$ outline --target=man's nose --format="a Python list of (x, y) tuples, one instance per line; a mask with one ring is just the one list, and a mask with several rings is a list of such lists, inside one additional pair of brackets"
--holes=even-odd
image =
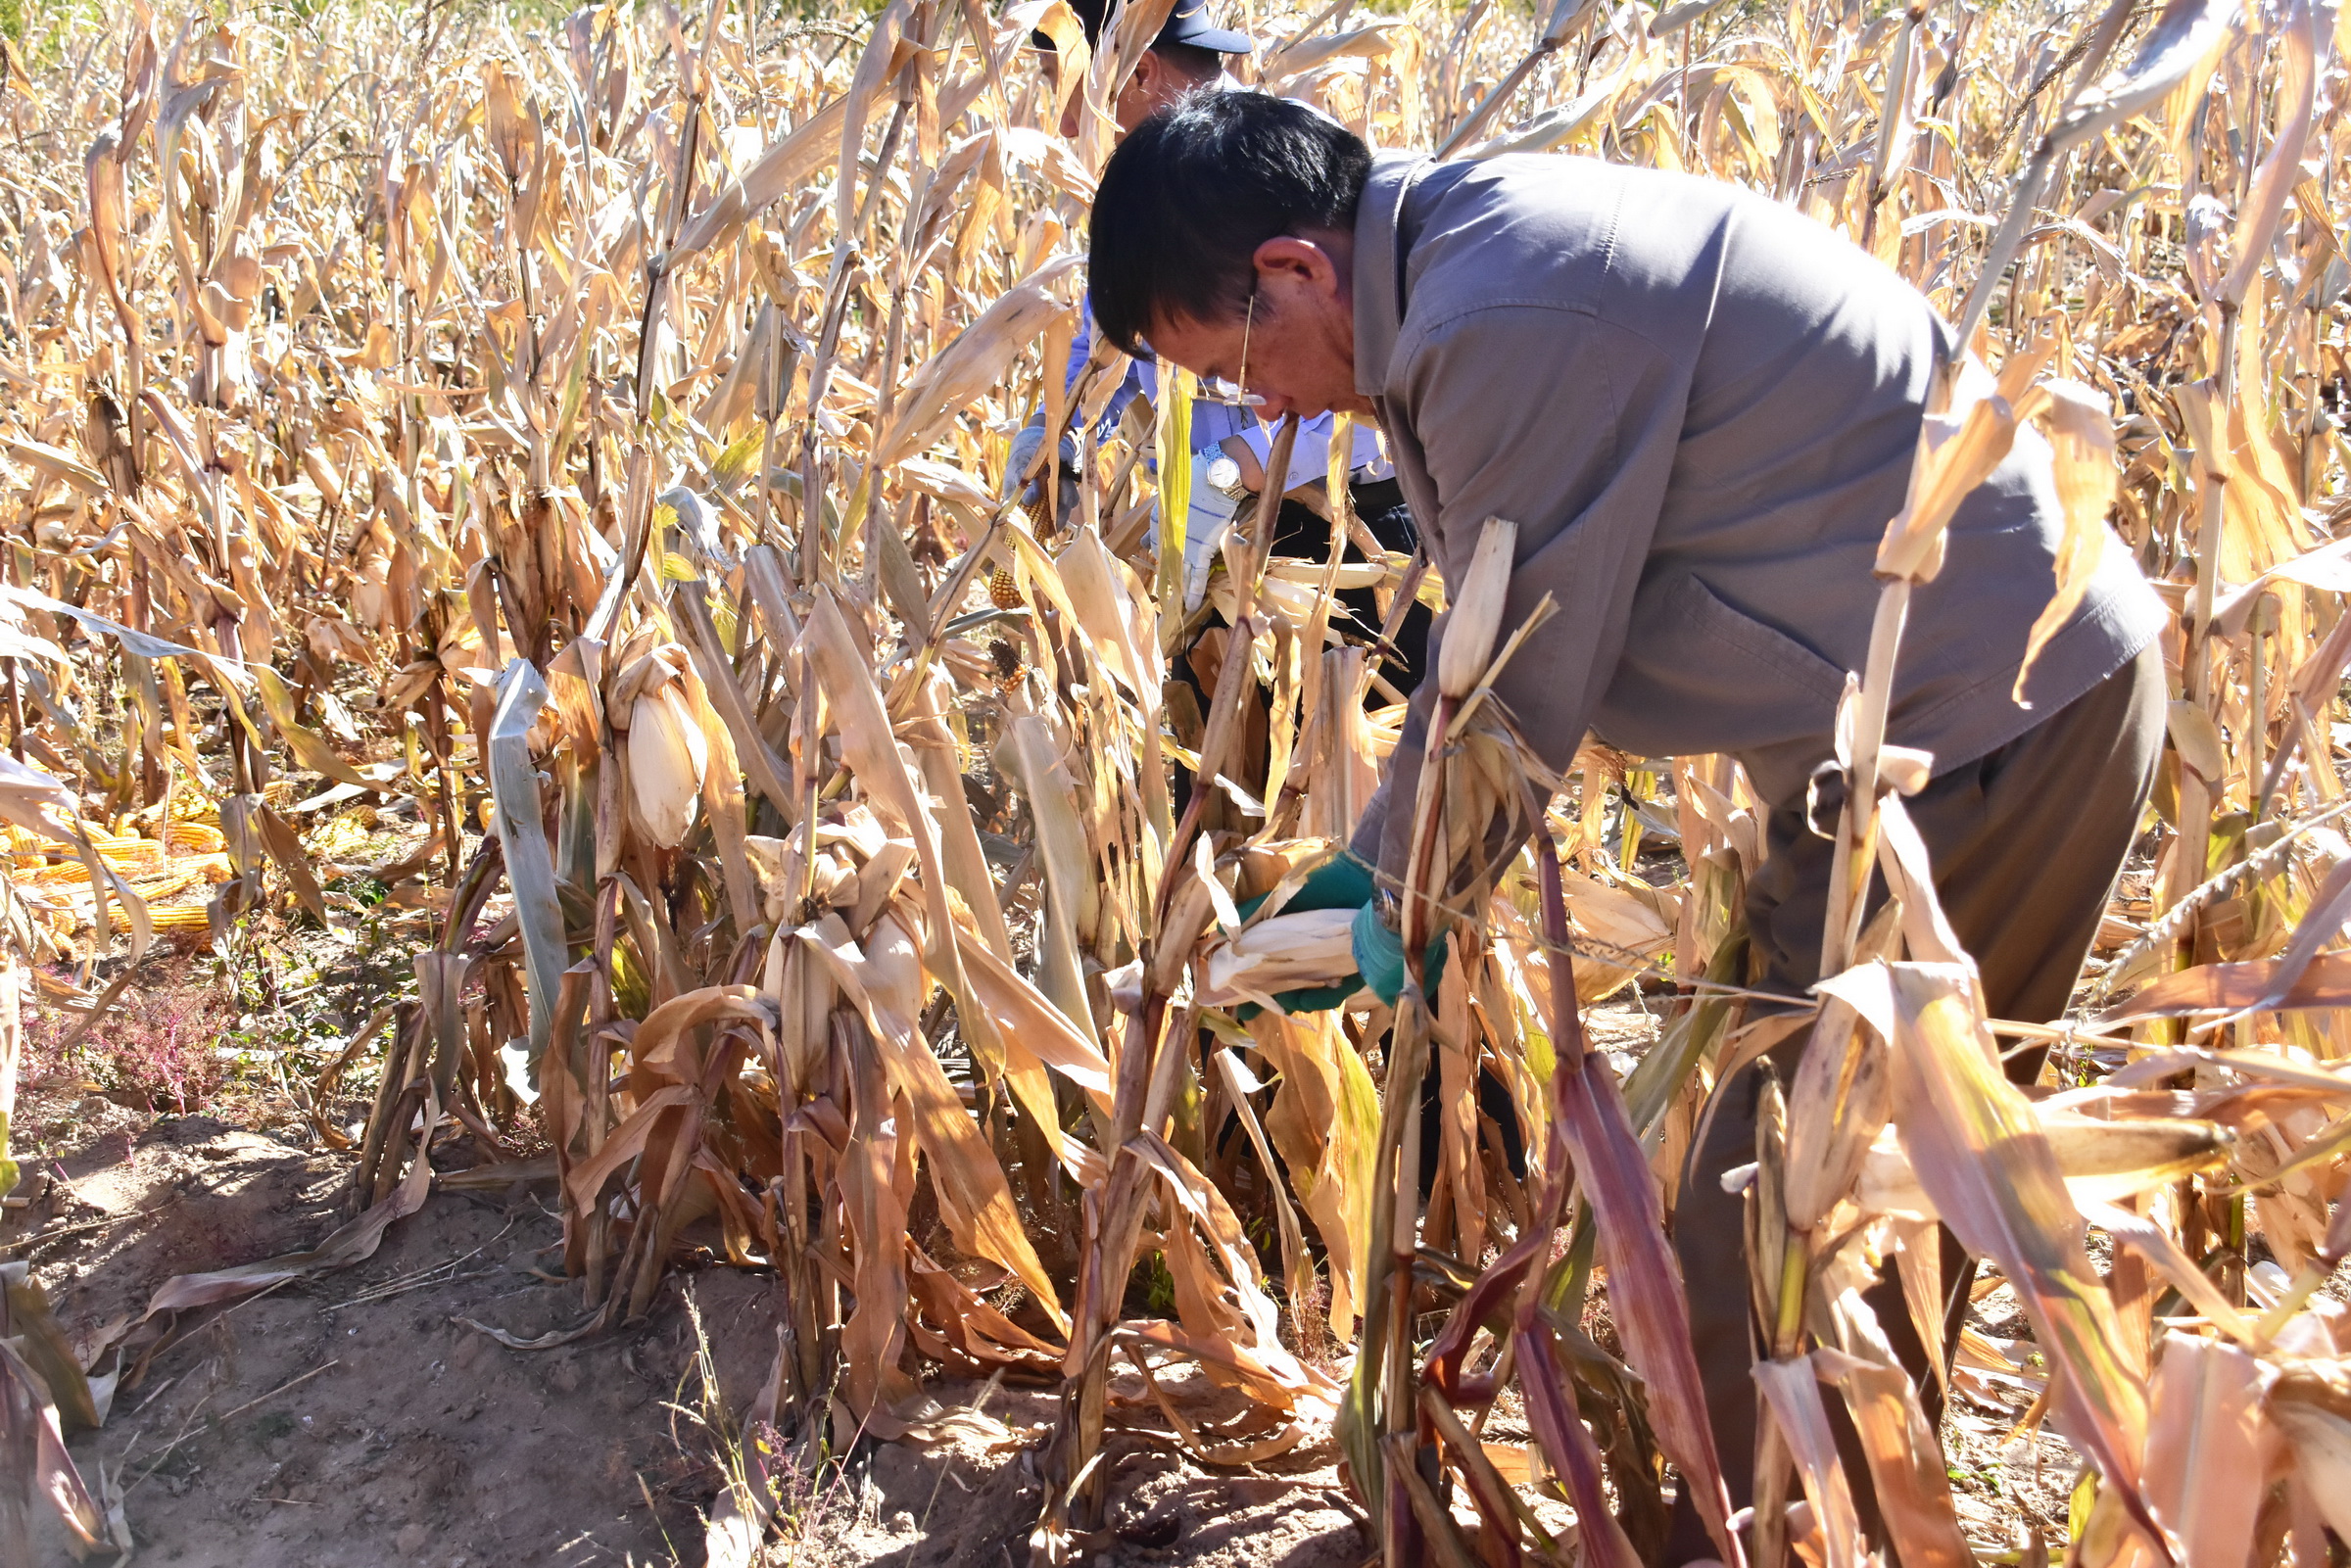
[(1065, 139), (1075, 139), (1080, 130), (1082, 102), (1082, 90), (1073, 93), (1063, 112), (1059, 127), (1060, 133)]

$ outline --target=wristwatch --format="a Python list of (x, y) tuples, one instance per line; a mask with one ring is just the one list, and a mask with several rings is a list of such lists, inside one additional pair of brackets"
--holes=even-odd
[(1249, 494), (1243, 483), (1239, 464), (1228, 455), (1220, 455), (1208, 463), (1203, 473), (1203, 479), (1209, 487), (1229, 499), (1239, 501)]

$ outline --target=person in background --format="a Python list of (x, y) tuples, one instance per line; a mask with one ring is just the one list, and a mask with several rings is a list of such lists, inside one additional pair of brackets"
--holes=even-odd
[[(1192, 501), (1186, 528), (1187, 608), (1197, 604), (1225, 534), (1245, 501), (1264, 489), (1275, 433), (1234, 390), (1206, 387), (1191, 409)], [(1252, 53), (1256, 43), (1244, 33), (1211, 24), (1205, 0), (1180, 0), (1111, 107), (1120, 135), (1195, 91), (1239, 86), (1225, 70), (1227, 58)], [(1299, 493), (1317, 494), (1327, 477), (1332, 414), (1302, 419), (1279, 493), (1285, 497), (1275, 522), (1271, 553), (1321, 559), (1327, 551), (1330, 522)], [(1404, 496), (1369, 420), (1353, 427), (1349, 504), (1382, 549), (1409, 556), (1418, 542)], [(1408, 607), (1394, 634), (1383, 674), (1398, 695), (1410, 695), (1422, 671), (1430, 613), (1415, 603)], [(1157, 369), (1150, 357), (1135, 357), (1103, 411), (1097, 434), (1108, 434), (1136, 397), (1157, 398)], [(1021, 483), (1045, 438), (1041, 409), (1014, 438), (1008, 461), (1006, 486)], [(1335, 596), (1366, 637), (1379, 633), (1382, 620), (1374, 590), (1343, 590)], [(1065, 365), (1065, 395), (1073, 391), (1093, 348), (1093, 318), (1089, 301)], [(1099, 47), (1109, 0), (1071, 0), (1090, 47)], [(1076, 441), (1065, 435), (1058, 455), (1064, 481), (1058, 488), (1064, 518), (1075, 495)], [(1073, 91), (1059, 127), (1066, 138), (1077, 136), (1083, 101)], [(1032, 34), (1052, 71), (1059, 58), (1048, 34)], [(1044, 488), (1041, 478), (1029, 484), (1025, 499), (1036, 501)], [(1351, 544), (1347, 559), (1365, 558)]]

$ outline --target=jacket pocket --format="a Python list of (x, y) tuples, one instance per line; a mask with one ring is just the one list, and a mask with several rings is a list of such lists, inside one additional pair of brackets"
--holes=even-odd
[(1688, 635), (1714, 648), (1723, 657), (1745, 660), (1755, 673), (1768, 672), (1769, 683), (1781, 689), (1787, 700), (1779, 705), (1803, 714), (1816, 725), (1833, 713), (1845, 690), (1846, 672), (1789, 636), (1730, 605), (1696, 575), (1686, 575), (1668, 594), (1667, 612)]

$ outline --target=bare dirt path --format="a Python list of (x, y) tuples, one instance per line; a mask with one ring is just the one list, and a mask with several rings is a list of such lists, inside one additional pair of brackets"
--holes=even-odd
[[(542, 1275), (560, 1269), (548, 1188), (436, 1192), (421, 1212), (393, 1226), (372, 1259), (215, 1312), (155, 1357), (144, 1381), (120, 1395), (105, 1427), (70, 1444), (83, 1474), (117, 1477), (141, 1560), (199, 1568), (273, 1565), (696, 1564), (703, 1562), (703, 1519), (722, 1483), (718, 1447), (694, 1416), (703, 1398), (690, 1295), (703, 1326), (723, 1405), (740, 1413), (762, 1386), (776, 1353), (772, 1278), (715, 1266), (680, 1272), (646, 1324), (544, 1352), (514, 1352), (457, 1320), (468, 1317), (528, 1338), (578, 1320), (577, 1287)], [(91, 1107), (104, 1129), (26, 1182), (36, 1199), (0, 1227), (0, 1257), (29, 1259), (68, 1334), (90, 1344), (173, 1274), (244, 1263), (312, 1245), (335, 1225), (348, 1162), (202, 1116), (155, 1120)], [(1053, 1419), (1051, 1391), (945, 1380), (930, 1387), (941, 1437), (929, 1448), (866, 1443), (818, 1493), (791, 1497), (768, 1562), (916, 1565), (1022, 1563), (1037, 1501), (1029, 1450)], [(1112, 1503), (1095, 1561), (1350, 1568), (1367, 1554), (1326, 1449), (1248, 1471), (1207, 1471), (1145, 1432), (1110, 1450)], [(45, 1518), (40, 1561), (66, 1562), (63, 1535)]]

